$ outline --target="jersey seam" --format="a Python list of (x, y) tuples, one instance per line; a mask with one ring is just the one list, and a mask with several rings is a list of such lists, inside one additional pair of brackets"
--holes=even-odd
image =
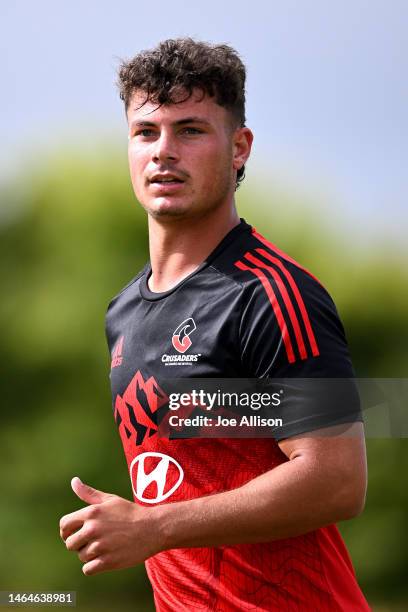
[(242, 356), (241, 328), (242, 327), (243, 311), (243, 297), (245, 288), (245, 284), (231, 277), (227, 274), (219, 270), (212, 263), (208, 266), (215, 272), (227, 280), (233, 283), (234, 286), (238, 286), (240, 290), (240, 296), (239, 298), (241, 303), (239, 321), (237, 327), (237, 342), (239, 349), (239, 362), (242, 370), (243, 367)]
[(147, 264), (146, 264), (141, 271), (122, 288), (116, 295), (112, 297), (108, 304), (108, 309), (114, 301), (118, 298), (129, 288), (138, 280), (141, 278), (146, 271), (146, 268)]
[(209, 266), (208, 267), (235, 285), (237, 285), (242, 289), (244, 288), (245, 284), (245, 283), (231, 277), (231, 276), (215, 267), (214, 264), (209, 264)]
[(240, 312), (240, 316), (238, 328), (238, 342), (240, 359), (240, 363), (242, 371), (244, 371), (243, 355), (242, 346), (242, 330), (244, 306), (244, 287), (242, 287), (241, 295), (240, 297), (241, 305)]

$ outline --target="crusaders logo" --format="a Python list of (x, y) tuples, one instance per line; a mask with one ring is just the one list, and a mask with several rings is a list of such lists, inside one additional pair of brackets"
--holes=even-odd
[(196, 325), (193, 318), (188, 318), (181, 323), (176, 329), (173, 333), (172, 340), (173, 347), (180, 353), (185, 353), (192, 343), (190, 336), (196, 329)]

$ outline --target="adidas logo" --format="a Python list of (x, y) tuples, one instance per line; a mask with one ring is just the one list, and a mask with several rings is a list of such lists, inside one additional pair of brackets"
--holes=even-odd
[(113, 351), (112, 356), (111, 365), (111, 369), (114, 369), (113, 368), (121, 365), (123, 357), (122, 357), (124, 338), (124, 336), (121, 336), (118, 341)]

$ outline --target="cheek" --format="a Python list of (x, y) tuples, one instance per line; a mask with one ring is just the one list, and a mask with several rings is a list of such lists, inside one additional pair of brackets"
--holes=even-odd
[(143, 175), (143, 163), (140, 155), (135, 154), (132, 150), (128, 150), (128, 159), (131, 178), (133, 184), (135, 185), (136, 183), (140, 185), (142, 181)]
[(226, 172), (232, 164), (232, 159), (231, 152), (224, 147), (221, 147), (218, 143), (218, 146), (209, 148), (205, 155), (199, 155), (196, 161), (195, 168), (196, 166), (197, 177), (200, 182), (211, 183), (216, 182), (225, 176)]
[(229, 179), (232, 172), (232, 156), (231, 151), (224, 146), (224, 148), (217, 148), (212, 154), (207, 166), (206, 177), (206, 182), (219, 183), (223, 183)]

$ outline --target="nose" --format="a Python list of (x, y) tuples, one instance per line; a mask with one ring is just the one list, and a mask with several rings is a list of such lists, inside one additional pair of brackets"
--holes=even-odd
[(152, 154), (152, 160), (157, 163), (157, 162), (176, 161), (179, 159), (179, 155), (177, 146), (176, 137), (171, 131), (163, 130), (160, 134), (159, 138), (155, 141), (155, 145)]

